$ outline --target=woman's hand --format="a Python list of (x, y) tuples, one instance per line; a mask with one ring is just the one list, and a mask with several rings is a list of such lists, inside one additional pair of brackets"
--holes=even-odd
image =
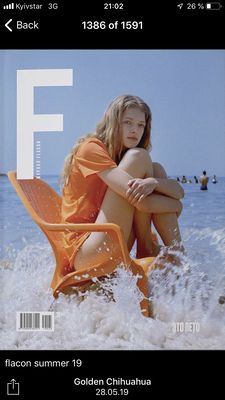
[(127, 191), (126, 192), (126, 196), (130, 204), (134, 205), (135, 203), (140, 202), (154, 191), (158, 184), (158, 181), (154, 178), (149, 177), (151, 178), (139, 179), (141, 178), (135, 178), (128, 181), (128, 185), (129, 187)]

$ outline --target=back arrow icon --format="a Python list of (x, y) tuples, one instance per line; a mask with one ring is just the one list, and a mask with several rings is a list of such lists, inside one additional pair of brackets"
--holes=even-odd
[(5, 26), (8, 30), (12, 32), (12, 30), (9, 26), (10, 22), (11, 24), (12, 19), (8, 20), (6, 24), (5, 25)]

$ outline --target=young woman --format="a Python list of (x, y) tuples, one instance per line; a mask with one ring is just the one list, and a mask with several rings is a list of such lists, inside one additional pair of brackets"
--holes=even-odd
[[(64, 184), (62, 200), (62, 222), (67, 223), (104, 223), (109, 222), (117, 224), (122, 228), (129, 251), (137, 240), (137, 258), (157, 255), (159, 251), (158, 245), (152, 240), (151, 227), (152, 221), (165, 246), (178, 245), (182, 242), (177, 219), (183, 207), (180, 201), (184, 194), (183, 190), (177, 181), (168, 179), (164, 168), (158, 163), (153, 163), (149, 154), (151, 147), (151, 112), (147, 104), (138, 96), (124, 95), (114, 99), (108, 107), (96, 128), (96, 132), (79, 140), (66, 158), (62, 176)], [(100, 232), (86, 233), (67, 232), (64, 237), (65, 241), (64, 246), (70, 264), (65, 268), (64, 275), (83, 268), (94, 268), (98, 265), (102, 265), (110, 260), (114, 269), (121, 259), (120, 251), (113, 235)]]

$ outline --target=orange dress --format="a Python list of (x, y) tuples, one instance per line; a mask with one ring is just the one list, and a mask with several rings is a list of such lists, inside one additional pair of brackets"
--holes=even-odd
[[(104, 144), (98, 138), (89, 138), (81, 144), (73, 160), (71, 177), (68, 185), (64, 187), (62, 198), (62, 208), (61, 212), (62, 216), (62, 223), (94, 223), (98, 215), (105, 193), (107, 189), (107, 185), (96, 174), (104, 170), (117, 167), (116, 163), (111, 159)], [(68, 258), (68, 265), (64, 266), (63, 276), (64, 275), (71, 272), (74, 270), (74, 262), (76, 254), (83, 243), (91, 233), (73, 232), (64, 233), (64, 242), (63, 246)]]

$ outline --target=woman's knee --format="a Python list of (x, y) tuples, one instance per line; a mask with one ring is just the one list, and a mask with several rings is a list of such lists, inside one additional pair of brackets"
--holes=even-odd
[(152, 160), (147, 150), (142, 148), (134, 148), (127, 150), (127, 151), (123, 157), (119, 165), (119, 166), (135, 178), (143, 178), (146, 174), (147, 172), (148, 176), (152, 176), (153, 174)]
[(161, 163), (156, 162), (151, 163), (153, 164), (153, 176), (156, 178), (167, 178), (167, 176), (166, 172), (164, 168)]
[(134, 147), (136, 148), (128, 149), (124, 155), (122, 160), (127, 159), (125, 158), (130, 158), (139, 159), (144, 157), (144, 159), (152, 160), (151, 159), (149, 153), (146, 149), (137, 147)]

